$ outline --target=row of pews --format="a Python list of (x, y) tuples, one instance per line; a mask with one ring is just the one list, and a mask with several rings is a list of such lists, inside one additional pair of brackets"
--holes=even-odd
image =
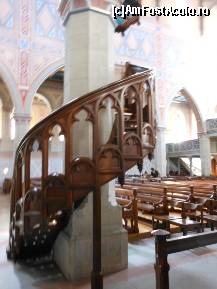
[(123, 186), (116, 184), (115, 194), (117, 202), (122, 208), (122, 214), (124, 227), (128, 230), (129, 233), (139, 233), (139, 228), (138, 221), (142, 219), (146, 220), (147, 215), (151, 217), (153, 229), (164, 228), (162, 229), (170, 230), (170, 225), (178, 226), (185, 236), (189, 230), (195, 229), (199, 232), (203, 231), (205, 225), (210, 225), (212, 230), (217, 222), (217, 180), (213, 179), (199, 180), (151, 182), (143, 179), (126, 179)]

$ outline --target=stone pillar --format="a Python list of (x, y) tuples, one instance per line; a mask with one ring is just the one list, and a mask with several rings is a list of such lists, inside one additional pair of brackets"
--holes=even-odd
[(210, 145), (210, 141), (209, 136), (205, 133), (202, 133), (198, 134), (200, 146), (200, 150), (201, 166), (201, 172), (202, 176), (210, 176), (211, 174), (211, 162)]
[(192, 166), (193, 160), (191, 156), (189, 159), (190, 166), (189, 164), (190, 174), (191, 177), (193, 174), (192, 170)]
[(1, 119), (0, 121), (2, 125), (2, 132), (0, 140), (0, 188), (5, 178), (11, 178), (13, 174), (13, 142), (10, 137), (10, 116), (11, 110), (3, 107), (2, 112)]
[(11, 126), (10, 115), (11, 111), (9, 110), (4, 109), (2, 112), (2, 134), (1, 147), (1, 151), (8, 152), (13, 151), (13, 143), (11, 139), (11, 133), (10, 135), (11, 130)]
[(65, 59), (64, 82), (64, 101), (65, 103), (72, 100), (111, 82), (115, 79), (115, 69), (114, 64), (115, 58), (113, 46), (113, 41), (114, 28), (108, 11), (92, 6), (87, 5), (91, 5), (91, 1), (82, 1), (85, 6), (81, 7), (75, 7), (75, 0), (69, 0), (67, 1), (62, 1), (60, 5), (60, 12), (64, 20), (65, 30)]
[(177, 160), (178, 168), (178, 175), (182, 174), (181, 173), (181, 169), (180, 158), (179, 156)]
[[(29, 128), (31, 117), (29, 114), (21, 113), (14, 113), (12, 116), (12, 121), (14, 120), (15, 133), (14, 144), (14, 152), (15, 152), (21, 140), (27, 132), (29, 129)], [(13, 121), (12, 124), (13, 126)]]
[(169, 176), (170, 168), (170, 158), (167, 158), (166, 162), (167, 160), (166, 172), (167, 176)]
[[(69, 1), (62, 1), (60, 5), (60, 12), (65, 20), (64, 23), (66, 27), (66, 51), (64, 89), (64, 97), (65, 103), (112, 81), (114, 68), (114, 62), (112, 42), (113, 27), (107, 12), (103, 10), (88, 7), (78, 8), (74, 7), (74, 0)], [(65, 230), (60, 233), (54, 245), (54, 257), (55, 261), (67, 279), (72, 280), (77, 280), (90, 276), (92, 268), (92, 222), (93, 208), (92, 204), (93, 194), (90, 192), (80, 206), (73, 212), (68, 225)], [(101, 188), (102, 198), (102, 266), (103, 272), (114, 272), (127, 267), (128, 255), (128, 238), (127, 233), (122, 227), (121, 209), (117, 205), (114, 199), (114, 182), (110, 182)], [(92, 140), (91, 129), (86, 120), (73, 128), (73, 134), (78, 135), (83, 135), (77, 131), (85, 132), (85, 137), (76, 138), (76, 144), (73, 145), (73, 157), (80, 155), (92, 158)], [(104, 139), (110, 133), (112, 126), (112, 122), (109, 129), (109, 123), (107, 118), (107, 133), (103, 135)], [(81, 112), (78, 119), (83, 120)]]
[(158, 126), (157, 129), (157, 133), (156, 146), (154, 156), (156, 164), (156, 167), (159, 172), (161, 177), (167, 176), (166, 175), (166, 169), (167, 165), (166, 158), (166, 150), (165, 135), (165, 131), (166, 129), (167, 128)]

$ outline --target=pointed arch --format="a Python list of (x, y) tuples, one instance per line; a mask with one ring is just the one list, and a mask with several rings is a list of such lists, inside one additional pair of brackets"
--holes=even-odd
[[(178, 95), (179, 94), (185, 97), (189, 103), (194, 113), (196, 119), (197, 127), (197, 133), (201, 133), (205, 132), (205, 126), (203, 118), (199, 108), (192, 95), (187, 89), (183, 87), (183, 88), (178, 91)], [(174, 98), (174, 94), (169, 100), (167, 104), (167, 106), (165, 112), (165, 119), (168, 113), (169, 108)], [(166, 124), (166, 119), (165, 122)]]
[(32, 85), (28, 93), (25, 106), (27, 112), (30, 112), (31, 108), (31, 105), (33, 98), (37, 92), (37, 91), (41, 85), (49, 76), (53, 74), (61, 68), (64, 67), (64, 58), (61, 58), (55, 62), (50, 64), (41, 71), (39, 76), (34, 80)]
[(5, 84), (9, 92), (13, 105), (14, 106), (16, 111), (22, 111), (21, 103), (20, 99), (20, 95), (16, 81), (10, 70), (5, 64), (1, 62), (0, 65), (0, 76)]

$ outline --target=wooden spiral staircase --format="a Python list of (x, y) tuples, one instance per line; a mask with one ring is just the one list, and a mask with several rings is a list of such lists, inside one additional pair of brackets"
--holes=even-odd
[[(141, 172), (144, 155), (153, 154), (155, 142), (155, 123), (153, 107), (154, 81), (153, 72), (148, 69), (142, 69), (128, 64), (126, 71), (125, 78), (78, 98), (57, 110), (40, 122), (27, 133), (20, 143), (16, 152), (11, 194), (10, 228), (9, 245), (7, 250), (8, 258), (15, 260), (49, 253), (58, 234), (66, 225), (70, 216), (89, 192), (93, 191), (93, 255), (92, 288), (102, 289), (101, 260), (101, 196), (100, 189), (102, 185), (118, 177), (120, 182), (124, 183), (124, 175), (127, 170), (137, 164)], [(74, 142), (78, 136), (73, 134), (72, 126), (79, 121), (77, 117), (80, 111), (86, 112), (86, 120), (92, 128), (92, 158), (80, 155), (75, 155), (73, 147)], [(64, 168), (62, 173), (55, 173), (49, 174), (50, 154), (50, 141), (53, 136), (53, 130), (55, 126), (59, 126), (59, 134), (64, 140), (64, 144), (62, 157), (64, 161)], [(105, 110), (109, 101), (113, 112), (113, 124), (110, 135), (104, 144), (101, 140), (101, 127), (100, 113)], [(33, 151), (41, 156), (41, 165), (34, 169), (40, 170), (41, 176), (36, 178), (32, 177), (32, 160)], [(143, 71), (135, 74), (139, 70)]]

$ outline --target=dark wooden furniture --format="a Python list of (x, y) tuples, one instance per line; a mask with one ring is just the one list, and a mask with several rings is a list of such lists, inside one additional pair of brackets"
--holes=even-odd
[[(142, 170), (143, 157), (153, 152), (155, 141), (155, 118), (153, 106), (154, 78), (152, 70), (147, 69), (142, 72), (132, 75), (96, 90), (76, 99), (57, 110), (40, 122), (29, 131), (21, 141), (16, 151), (11, 194), (10, 227), (9, 245), (7, 250), (8, 258), (15, 260), (32, 256), (34, 246), (34, 254), (50, 251), (57, 235), (56, 233), (63, 229), (69, 218), (73, 204), (75, 210), (89, 192), (93, 192), (93, 269), (91, 277), (91, 289), (103, 289), (101, 266), (101, 186), (109, 181), (119, 177), (119, 181), (123, 184), (125, 172), (137, 164), (140, 171)], [(73, 142), (78, 136), (73, 134), (73, 126), (80, 121), (79, 116), (81, 112), (86, 115), (85, 120), (92, 129), (92, 157), (77, 154), (73, 146)], [(50, 159), (49, 140), (53, 137), (54, 127), (58, 127), (58, 137), (64, 136), (64, 147), (62, 157), (64, 167), (62, 175), (58, 174), (49, 175), (49, 163)], [(101, 135), (102, 125), (100, 115), (107, 107), (111, 103), (114, 120), (113, 127), (107, 142), (103, 143)], [(36, 184), (32, 184), (31, 168), (33, 152), (41, 155), (41, 160), (39, 168), (40, 176)], [(125, 111), (129, 112), (134, 122), (134, 130), (129, 130), (124, 115)], [(142, 138), (148, 136), (148, 146), (144, 148)], [(39, 245), (35, 240), (44, 236), (48, 236)], [(87, 142), (90, 137), (88, 133)], [(37, 221), (35, 217), (37, 211)], [(147, 124), (149, 128), (147, 133)]]
[(193, 220), (191, 220), (187, 218), (183, 219), (184, 218), (174, 218), (176, 219), (171, 219), (169, 220), (169, 224), (174, 225), (180, 227), (181, 231), (183, 232), (183, 236), (187, 235), (187, 232), (192, 230), (195, 229), (196, 229), (199, 234), (201, 231), (201, 223)]
[(11, 189), (12, 184), (12, 180), (9, 178), (5, 178), (3, 183), (3, 187), (2, 190), (4, 194), (9, 194)]
[[(213, 244), (217, 243), (217, 232), (204, 233), (200, 233), (196, 235), (186, 236), (176, 238), (172, 239), (167, 239), (170, 234), (168, 231), (162, 230), (156, 230), (151, 233), (155, 238), (155, 254), (156, 258), (155, 265), (156, 289), (169, 289), (169, 271), (170, 267), (167, 260), (168, 254), (170, 254), (196, 248)], [(198, 269), (198, 275), (200, 270)]]
[[(138, 220), (137, 198), (137, 194), (136, 189), (132, 190), (128, 190), (119, 188), (120, 189), (116, 188), (115, 192), (116, 196), (116, 200), (118, 204), (122, 207), (122, 217), (124, 221), (124, 228), (130, 233), (139, 233)], [(130, 221), (130, 226), (128, 226), (128, 221)]]
[[(217, 226), (217, 200), (213, 199), (209, 199), (208, 201), (207, 199), (207, 203), (206, 205), (208, 210), (207, 211), (207, 212), (203, 210), (202, 212), (202, 216), (201, 216), (203, 227), (204, 225), (204, 221), (206, 221), (210, 226), (212, 231), (213, 231), (215, 226)], [(214, 196), (215, 198), (215, 195)]]

